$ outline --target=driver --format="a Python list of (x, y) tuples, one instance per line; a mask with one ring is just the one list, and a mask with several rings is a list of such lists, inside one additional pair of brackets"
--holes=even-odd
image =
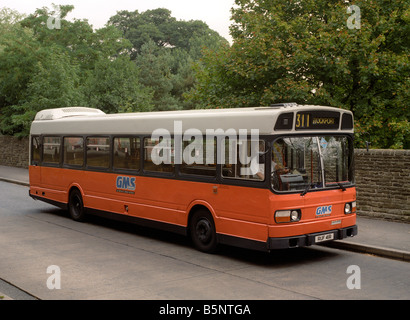
[[(273, 143), (272, 152), (272, 160), (271, 167), (272, 173), (275, 173), (275, 175), (285, 174), (290, 171), (286, 167), (284, 159), (284, 142), (281, 138)], [(254, 157), (251, 161), (250, 167), (255, 176), (261, 180), (264, 180), (265, 167), (264, 163), (259, 163), (257, 157)], [(264, 153), (264, 144), (260, 144), (259, 149), (259, 153)]]
[(286, 168), (285, 153), (285, 144), (283, 140), (279, 139), (274, 142), (272, 148), (272, 171), (275, 171), (282, 174), (286, 173), (290, 171)]

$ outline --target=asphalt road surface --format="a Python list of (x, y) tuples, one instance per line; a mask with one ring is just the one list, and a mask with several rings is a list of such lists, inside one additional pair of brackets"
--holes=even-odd
[[(341, 299), (391, 299), (410, 300), (410, 263), (319, 246), (265, 253), (224, 246), (215, 254), (206, 254), (196, 251), (187, 238), (173, 234), (93, 217), (84, 223), (75, 222), (70, 219), (67, 212), (30, 198), (27, 187), (0, 182), (0, 280), (0, 291), (6, 290), (17, 299), (37, 298), (50, 300), (59, 299), (106, 299), (169, 300), (178, 299), (231, 300), (322, 299), (326, 300)], [(24, 293), (19, 296), (13, 290)], [(10, 290), (6, 287), (11, 286), (16, 289)]]

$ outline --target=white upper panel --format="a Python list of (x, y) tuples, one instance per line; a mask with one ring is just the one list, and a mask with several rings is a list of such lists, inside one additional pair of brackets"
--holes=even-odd
[(67, 107), (69, 108), (65, 108), (49, 109), (43, 110), (37, 113), (34, 120), (36, 121), (43, 120), (54, 120), (63, 118), (67, 117), (80, 116), (91, 116), (99, 114), (105, 114), (104, 112), (98, 109), (82, 107)]
[[(215, 109), (201, 109), (178, 111), (148, 112), (138, 113), (107, 114), (97, 109), (78, 107), (42, 110), (36, 116), (31, 127), (31, 134), (61, 134), (65, 135), (106, 134), (149, 134), (158, 129), (164, 129), (172, 133), (194, 128), (204, 133), (208, 130), (222, 129), (225, 133), (229, 129), (234, 129), (238, 134), (240, 129), (245, 130), (250, 134), (252, 129), (258, 129), (260, 134), (274, 134), (275, 123), (279, 115), (283, 113), (317, 110), (353, 114), (349, 111), (337, 108), (320, 106), (287, 104), (283, 106), (262, 107), (250, 108)], [(295, 133), (293, 128), (282, 132)], [(335, 130), (322, 130), (319, 132), (335, 132)], [(353, 130), (344, 130), (344, 132), (353, 132)], [(296, 132), (301, 134), (301, 129)]]

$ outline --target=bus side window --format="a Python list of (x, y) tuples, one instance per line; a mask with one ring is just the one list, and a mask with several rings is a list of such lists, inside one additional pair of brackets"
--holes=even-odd
[(119, 169), (139, 170), (140, 166), (140, 138), (134, 137), (115, 137), (114, 140), (114, 155), (113, 164), (114, 168)]
[[(206, 139), (205, 137), (200, 139), (188, 141), (183, 141), (183, 161), (180, 169), (183, 174), (195, 175), (208, 176), (216, 177), (216, 139)], [(209, 152), (209, 150), (213, 150), (213, 152)]]
[(43, 140), (43, 163), (58, 164), (60, 163), (60, 152), (61, 138), (59, 137), (44, 137)]
[(41, 144), (40, 137), (38, 136), (33, 136), (31, 142), (31, 163), (32, 165), (36, 165), (40, 162), (41, 158)]
[(105, 169), (109, 168), (110, 156), (110, 139), (107, 137), (87, 137), (87, 166), (92, 167), (104, 168)]
[(261, 181), (265, 180), (265, 144), (265, 140), (254, 140), (248, 139), (244, 141), (239, 140), (235, 141), (230, 141), (227, 137), (224, 142), (225, 144), (225, 159), (222, 170), (222, 175), (225, 177), (250, 180)]
[(64, 159), (63, 163), (66, 164), (70, 165), (83, 166), (84, 160), (84, 155), (83, 138), (81, 137), (65, 137), (64, 140)]
[(148, 171), (157, 172), (174, 172), (174, 144), (173, 139), (166, 139), (162, 138), (160, 141), (154, 140), (150, 138), (144, 138), (144, 170)]

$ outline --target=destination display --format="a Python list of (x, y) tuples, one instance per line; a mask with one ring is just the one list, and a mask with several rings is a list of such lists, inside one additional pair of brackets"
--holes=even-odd
[(296, 113), (295, 126), (295, 130), (335, 130), (339, 129), (340, 114), (339, 112), (325, 111), (305, 111)]

